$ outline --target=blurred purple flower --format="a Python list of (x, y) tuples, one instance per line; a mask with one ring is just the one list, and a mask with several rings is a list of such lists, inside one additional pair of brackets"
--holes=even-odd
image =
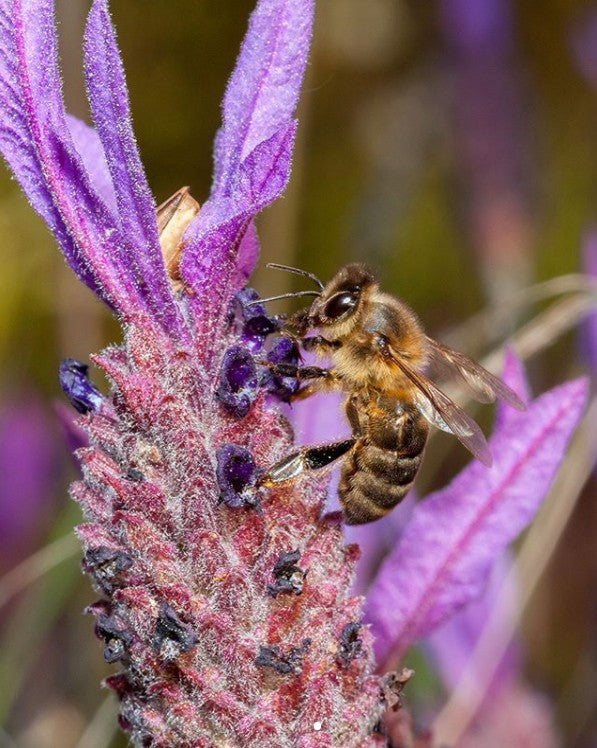
[[(493, 563), (503, 550), (530, 522), (546, 493), (562, 459), (569, 439), (584, 409), (587, 389), (586, 380), (578, 380), (557, 387), (533, 401), (524, 413), (507, 412), (489, 442), (495, 460), (490, 470), (477, 461), (472, 462), (445, 488), (434, 493), (418, 504), (396, 547), (387, 557), (369, 591), (365, 616), (376, 638), (375, 649), (378, 660), (385, 668), (398, 661), (411, 644), (428, 635), (457, 611), (481, 594)], [(511, 359), (506, 368), (504, 379), (512, 381), (512, 372), (516, 364)]]
[(569, 41), (575, 61), (581, 73), (590, 85), (597, 91), (597, 8), (589, 6), (581, 11), (580, 15), (570, 29), (569, 36)]
[(49, 420), (36, 396), (30, 392), (5, 402), (0, 409), (0, 567), (5, 569), (16, 562), (30, 549), (42, 530), (51, 510), (55, 505), (53, 493), (57, 488), (57, 480), (59, 472), (59, 454)]
[[(570, 30), (570, 43), (575, 61), (579, 69), (589, 84), (597, 93), (597, 8), (592, 7), (584, 11)], [(591, 368), (593, 376), (597, 376), (597, 311), (588, 316), (581, 330), (581, 344), (582, 350)], [(597, 279), (597, 227), (593, 226), (585, 234), (582, 244), (582, 255), (581, 260), (583, 271), (592, 278)]]
[[(596, 311), (590, 313), (587, 317), (581, 329), (581, 345), (582, 351), (590, 367), (593, 377), (597, 377), (597, 303), (596, 306)], [(582, 264), (584, 272), (591, 277), (597, 282), (597, 229), (595, 228), (586, 233), (582, 245)]]
[(532, 240), (533, 218), (530, 202), (530, 145), (515, 37), (513, 11), (510, 0), (481, 0), (471, 3), (466, 0), (437, 0), (440, 26), (445, 41), (452, 107), (453, 130), (457, 153), (456, 163), (463, 192), (462, 203), (473, 246), (479, 253), (488, 287), (495, 297), (499, 298), (515, 284), (522, 285), (527, 280), (531, 269), (530, 244)]

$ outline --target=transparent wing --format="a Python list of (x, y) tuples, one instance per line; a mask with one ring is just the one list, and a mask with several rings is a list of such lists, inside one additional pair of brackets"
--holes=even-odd
[(452, 371), (456, 371), (471, 390), (475, 398), (480, 402), (485, 403), (494, 402), (496, 398), (500, 398), (519, 410), (525, 410), (526, 406), (514, 391), (500, 379), (492, 374), (483, 367), (459, 352), (427, 336), (428, 351), (431, 357), (431, 364), (444, 369), (448, 368)]
[(426, 377), (408, 366), (399, 354), (390, 347), (389, 351), (394, 362), (417, 389), (416, 400), (417, 407), (424, 417), (434, 426), (450, 433), (457, 437), (461, 442), (475, 457), (489, 467), (492, 463), (492, 458), (490, 450), (483, 433), (477, 423)]

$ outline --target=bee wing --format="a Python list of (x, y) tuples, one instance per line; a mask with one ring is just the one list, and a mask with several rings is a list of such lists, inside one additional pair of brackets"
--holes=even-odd
[(441, 367), (446, 367), (456, 371), (472, 391), (475, 398), (482, 403), (489, 403), (494, 402), (496, 398), (500, 398), (519, 410), (525, 410), (526, 406), (516, 393), (500, 379), (492, 374), (483, 367), (459, 352), (426, 336), (428, 351), (431, 355), (431, 361)]
[(433, 383), (429, 379), (406, 364), (400, 355), (390, 348), (391, 357), (402, 372), (416, 387), (416, 405), (424, 417), (433, 425), (456, 436), (460, 441), (475, 457), (489, 467), (492, 463), (492, 458), (490, 450), (483, 433), (477, 423)]

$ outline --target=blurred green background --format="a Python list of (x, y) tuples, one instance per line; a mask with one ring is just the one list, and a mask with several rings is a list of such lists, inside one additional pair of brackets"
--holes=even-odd
[[(597, 206), (597, 95), (575, 66), (570, 38), (590, 4), (575, 0), (516, 1), (513, 5), (513, 34), (504, 57), (488, 58), (487, 82), (499, 66), (496, 88), (476, 83), (461, 56), (454, 59), (435, 3), (400, 0), (319, 0), (313, 51), (299, 111), (301, 121), (290, 188), (259, 220), (263, 259), (252, 283), (264, 294), (287, 290), (295, 279), (262, 268), (266, 261), (286, 262), (310, 269), (325, 279), (350, 258), (369, 262), (380, 272), (385, 289), (404, 297), (417, 311), (430, 332), (438, 338), (476, 312), (532, 282), (579, 270), (582, 236), (594, 219)], [(4, 168), (0, 174), (0, 414), (34, 403), (46, 419), (55, 469), (44, 484), (43, 504), (10, 553), (0, 554), (2, 574), (58, 538), (54, 553), (66, 559), (15, 595), (2, 598), (13, 577), (0, 580), (0, 661), (0, 744), (27, 748), (126, 745), (114, 732), (114, 705), (98, 687), (109, 671), (83, 609), (96, 598), (80, 571), (76, 543), (61, 539), (79, 519), (78, 509), (65, 498), (68, 483), (75, 475), (52, 404), (61, 398), (57, 380), (58, 363), (65, 355), (82, 359), (120, 336), (117, 325), (90, 293), (75, 281), (40, 219), (33, 212)], [(111, 6), (128, 77), (136, 135), (157, 203), (186, 183), (200, 202), (207, 197), (211, 179), (211, 143), (221, 115), (218, 107), (253, 5), (252, 0), (112, 0)], [(573, 518), (526, 615), (524, 633), (529, 679), (552, 696), (566, 746), (594, 745), (597, 678), (595, 671), (597, 576), (595, 483), (586, 487)], [(80, 42), (88, 0), (57, 0), (66, 99), (71, 112), (86, 119)], [(537, 391), (584, 371), (573, 330), (530, 363), (533, 384)], [(51, 565), (51, 556), (34, 557), (32, 576)], [(444, 482), (455, 466), (427, 481)], [(514, 313), (508, 323), (512, 329), (522, 320)], [(492, 99), (506, 88), (503, 104)], [(584, 694), (581, 710), (576, 694)]]

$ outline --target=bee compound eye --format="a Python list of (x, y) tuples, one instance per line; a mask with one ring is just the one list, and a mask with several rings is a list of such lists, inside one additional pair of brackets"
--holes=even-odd
[(357, 302), (357, 298), (355, 294), (348, 292), (342, 292), (333, 296), (326, 304), (324, 308), (324, 315), (330, 319), (334, 319), (338, 318), (355, 307)]

